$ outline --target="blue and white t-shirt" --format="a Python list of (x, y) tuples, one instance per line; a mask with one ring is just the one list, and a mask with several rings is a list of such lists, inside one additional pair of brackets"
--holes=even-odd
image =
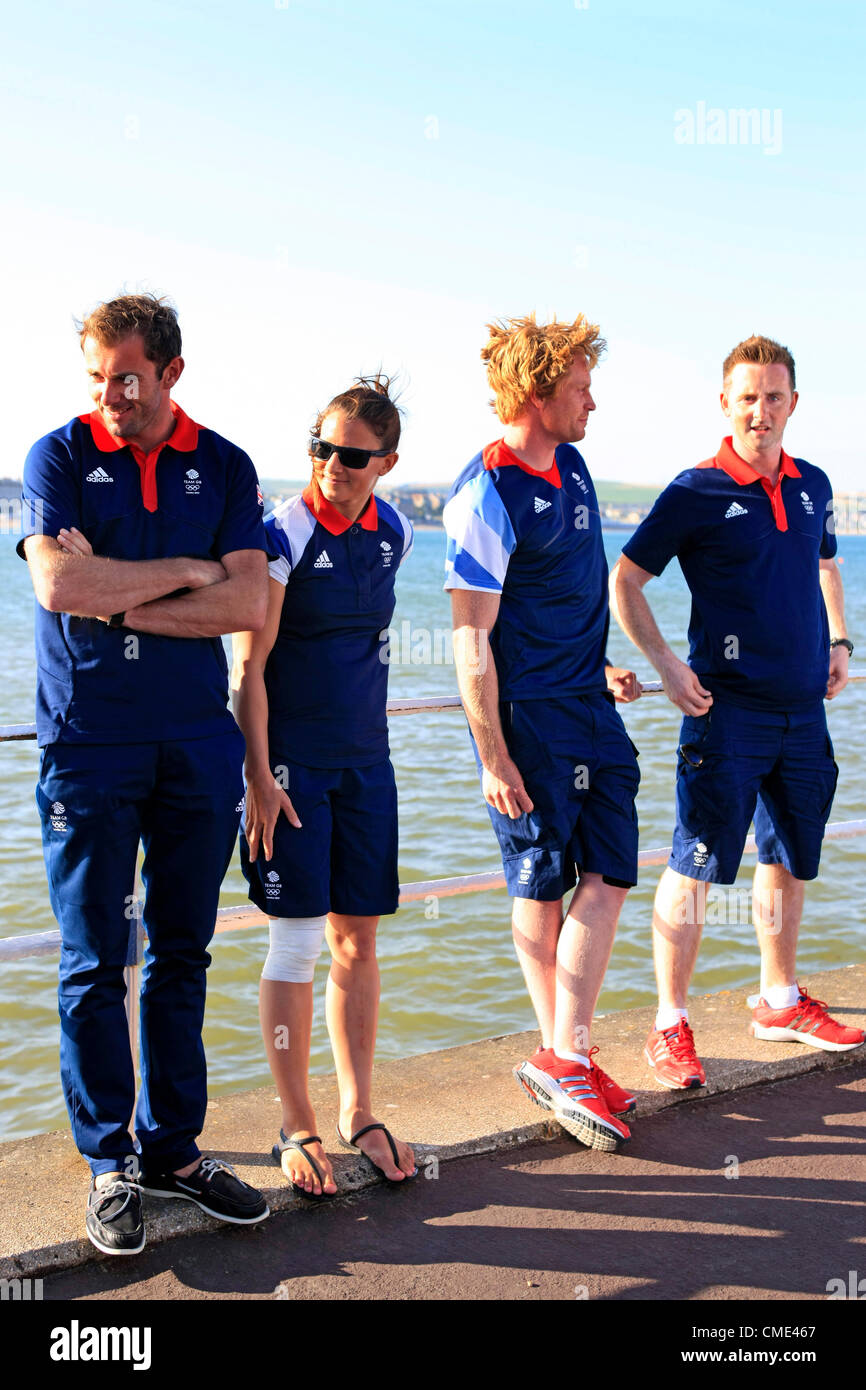
[(273, 559), (269, 566), (271, 577), (286, 587), (277, 637), (264, 671), (268, 700), (270, 749), (304, 765), (323, 768), (371, 766), (388, 756), (387, 714), (388, 630), (395, 606), (394, 589), (396, 573), (414, 543), (409, 519), (385, 501), (372, 496), (362, 516), (352, 523), (332, 506), (313, 482), (302, 494), (289, 498), (264, 520)]
[(482, 449), (456, 480), (442, 514), (448, 538), (445, 588), (479, 590), (501, 595), (500, 609), (490, 640), (499, 682), (500, 700), (510, 701), (606, 691), (605, 652), (609, 625), (608, 572), (603, 546), (601, 522), (595, 490), (582, 455), (570, 444), (557, 446), (551, 468), (544, 473), (530, 468), (500, 440)]

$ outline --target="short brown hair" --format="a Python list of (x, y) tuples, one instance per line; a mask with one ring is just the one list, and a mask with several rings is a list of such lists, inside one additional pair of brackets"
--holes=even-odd
[(796, 389), (795, 366), (793, 357), (788, 349), (774, 340), (760, 335), (753, 335), (738, 344), (728, 355), (723, 365), (723, 384), (727, 384), (734, 367), (739, 364), (768, 365), (779, 364), (788, 368), (792, 392)]
[(535, 315), (531, 313), (527, 317), (502, 320), (486, 325), (491, 336), (480, 354), (487, 367), (488, 382), (495, 395), (490, 403), (503, 423), (510, 423), (521, 414), (532, 393), (546, 399), (553, 394), (558, 382), (579, 355), (584, 356), (590, 368), (595, 367), (607, 344), (599, 335), (599, 326), (588, 322), (582, 313), (571, 323), (553, 321), (546, 325), (537, 325)]
[(123, 296), (101, 304), (77, 324), (82, 350), (85, 338), (90, 337), (101, 344), (113, 345), (132, 335), (138, 334), (143, 338), (145, 357), (155, 363), (159, 379), (169, 362), (181, 355), (182, 344), (176, 309), (165, 297), (159, 298), (151, 294), (135, 294)]
[(334, 397), (324, 409), (319, 412), (311, 433), (318, 438), (323, 421), (331, 414), (340, 413), (350, 420), (358, 420), (368, 425), (380, 440), (383, 447), (393, 451), (397, 449), (401, 431), (400, 410), (390, 395), (393, 379), (377, 373), (372, 377), (358, 377), (350, 388)]

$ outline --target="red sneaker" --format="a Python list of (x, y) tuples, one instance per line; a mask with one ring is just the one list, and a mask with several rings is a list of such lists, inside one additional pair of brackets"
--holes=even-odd
[(633, 1112), (636, 1108), (636, 1097), (622, 1088), (596, 1064), (591, 1061), (593, 1057), (600, 1049), (595, 1046), (588, 1052), (593, 1078), (611, 1113), (615, 1115)]
[(655, 1071), (657, 1080), (668, 1089), (688, 1089), (703, 1086), (706, 1082), (705, 1071), (696, 1055), (693, 1034), (687, 1022), (681, 1018), (676, 1026), (661, 1030), (653, 1029), (649, 1034), (644, 1054), (649, 1064)]
[(601, 1089), (593, 1075), (595, 1068), (581, 1065), (569, 1059), (559, 1059), (551, 1049), (540, 1050), (514, 1070), (513, 1074), (533, 1102), (553, 1112), (558, 1122), (574, 1137), (589, 1147), (611, 1152), (631, 1137), (628, 1127), (611, 1114)]
[(764, 998), (760, 998), (753, 1012), (749, 1032), (758, 1039), (801, 1042), (810, 1046), (829, 1051), (847, 1051), (863, 1044), (866, 1036), (863, 1029), (846, 1026), (829, 1017), (826, 1003), (812, 998), (798, 986), (800, 993), (798, 1002), (789, 1008), (772, 1010)]

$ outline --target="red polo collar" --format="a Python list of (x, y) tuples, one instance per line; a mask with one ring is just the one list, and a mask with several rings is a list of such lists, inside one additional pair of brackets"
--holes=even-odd
[(526, 463), (500, 439), (485, 447), (482, 452), (483, 463), (486, 470), (491, 470), (498, 467), (509, 466), (516, 466), (529, 475), (545, 480), (554, 487), (561, 488), (561, 478), (555, 456), (549, 469), (544, 471), (535, 469)]
[(82, 422), (90, 426), (94, 444), (102, 452), (116, 452), (125, 447), (129, 447), (140, 469), (143, 506), (152, 513), (157, 510), (156, 466), (160, 452), (167, 445), (180, 452), (192, 452), (197, 449), (200, 427), (172, 400), (169, 404), (176, 423), (171, 435), (147, 454), (134, 442), (125, 443), (111, 434), (107, 429), (97, 411), (79, 417)]
[(331, 535), (340, 535), (354, 525), (360, 525), (362, 529), (375, 532), (378, 528), (378, 515), (375, 496), (372, 494), (362, 515), (354, 522), (340, 513), (324, 496), (314, 478), (302, 494), (303, 500), (316, 519)]
[(774, 486), (738, 455), (733, 446), (733, 436), (724, 437), (716, 456), (697, 465), (701, 468), (722, 468), (737, 484), (742, 486), (760, 481), (770, 500), (777, 529), (785, 532), (788, 528), (787, 518), (781, 491), (783, 476), (798, 478), (802, 476), (792, 457), (781, 451), (779, 474)]

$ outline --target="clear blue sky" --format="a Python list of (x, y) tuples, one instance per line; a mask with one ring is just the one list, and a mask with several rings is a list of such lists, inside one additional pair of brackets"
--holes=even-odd
[[(802, 401), (785, 435), (788, 449), (826, 468), (838, 488), (866, 488), (860, 429), (864, 350), (864, 18), (855, 2), (712, 3), (546, 0), (434, 0), (418, 5), (330, 0), (175, 0), (171, 2), (133, 5), (43, 3), (17, 12), (2, 52), (4, 262), (9, 323), (3, 348), (8, 452), (0, 471), (16, 474), (31, 441), (88, 406), (72, 316), (125, 288), (170, 292), (180, 311), (188, 367), (176, 395), (192, 415), (248, 448), (263, 477), (303, 476), (305, 432), (316, 409), (360, 371), (382, 366), (402, 373), (407, 418), (398, 479), (446, 483), (497, 430), (478, 354), (489, 318), (528, 312), (569, 318), (582, 309), (599, 322), (611, 346), (595, 378), (598, 407), (583, 448), (595, 476), (660, 483), (714, 450), (724, 429), (717, 402), (720, 362), (734, 343), (755, 330), (785, 341), (797, 359)], [(766, 112), (754, 142), (730, 144), (727, 112), (742, 108)], [(713, 110), (725, 112), (724, 144), (710, 132)]]

